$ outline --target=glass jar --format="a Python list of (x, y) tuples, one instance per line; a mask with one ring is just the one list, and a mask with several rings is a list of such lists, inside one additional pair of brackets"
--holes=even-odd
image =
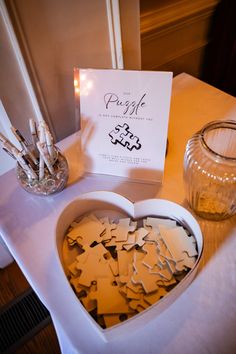
[(225, 121), (220, 120), (211, 122), (203, 127), (200, 131), (195, 134), (189, 140), (187, 144), (184, 159), (184, 178), (186, 194), (187, 199), (192, 209), (201, 217), (212, 220), (222, 220), (227, 218), (236, 213), (236, 121), (232, 120)]
[[(17, 162), (16, 171), (18, 181), (22, 188), (31, 193), (37, 195), (47, 196), (62, 191), (65, 187), (68, 180), (69, 174), (69, 170), (67, 161), (64, 155), (56, 148), (56, 154), (53, 164), (52, 162), (53, 169), (53, 173), (50, 173), (47, 167), (45, 165), (44, 172), (44, 176), (41, 180), (37, 178), (35, 179), (30, 178), (27, 174)], [(35, 170), (36, 175), (39, 176), (39, 171)]]

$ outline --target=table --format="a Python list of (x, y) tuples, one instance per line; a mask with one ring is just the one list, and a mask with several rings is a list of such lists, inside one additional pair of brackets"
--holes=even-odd
[(60, 146), (68, 159), (70, 168), (70, 177), (68, 187), (61, 193), (47, 198), (34, 196), (27, 193), (18, 186), (13, 169), (0, 178), (0, 233), (15, 259), (31, 285), (50, 312), (58, 335), (62, 353), (130, 353), (166, 353), (194, 353), (236, 353), (236, 338), (235, 334), (236, 320), (236, 218), (234, 217), (222, 222), (214, 222), (198, 219), (204, 235), (205, 245), (200, 269), (194, 281), (176, 301), (153, 321), (146, 323), (144, 327), (110, 343), (105, 343), (91, 333), (84, 333), (82, 324), (75, 323), (77, 319), (66, 317), (66, 304), (57, 303), (60, 296), (60, 276), (55, 272), (56, 262), (53, 235), (53, 229), (58, 213), (72, 198), (85, 192), (99, 190), (111, 190), (124, 195), (133, 201), (155, 197), (168, 199), (188, 207), (185, 200), (182, 176), (183, 156), (186, 143), (189, 137), (206, 123), (216, 119), (236, 119), (236, 99), (184, 73), (174, 77), (168, 136), (169, 146), (165, 166), (163, 185), (143, 185), (141, 189), (139, 183), (121, 181), (111, 177), (81, 176), (81, 170), (79, 143), (79, 132), (61, 141)]

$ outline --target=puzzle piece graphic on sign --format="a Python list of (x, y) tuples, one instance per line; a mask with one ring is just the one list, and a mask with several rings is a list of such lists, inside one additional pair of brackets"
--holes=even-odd
[(129, 129), (129, 125), (126, 123), (124, 123), (123, 126), (119, 125), (118, 124), (115, 128), (115, 130), (110, 131), (109, 136), (112, 138), (111, 141), (113, 144), (117, 144), (118, 143), (124, 147), (125, 147), (131, 151), (134, 147), (138, 151), (141, 147), (142, 146), (140, 142), (138, 137), (133, 135), (131, 131)]

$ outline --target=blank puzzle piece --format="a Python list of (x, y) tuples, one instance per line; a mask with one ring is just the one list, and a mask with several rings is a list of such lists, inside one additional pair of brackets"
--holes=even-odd
[(173, 273), (171, 269), (168, 265), (167, 263), (161, 268), (157, 265), (155, 265), (151, 270), (150, 268), (150, 273), (153, 274), (158, 274), (162, 277), (162, 281), (163, 279), (167, 281), (168, 281), (172, 279), (173, 275)]
[(116, 242), (125, 241), (127, 241), (128, 237), (128, 233), (131, 232), (135, 231), (135, 230), (137, 226), (137, 222), (133, 222), (129, 219), (131, 218), (123, 218), (125, 219), (120, 219), (119, 222), (114, 230), (111, 231), (112, 236), (116, 238)]
[(115, 315), (111, 314), (107, 315), (108, 314), (103, 315), (104, 320), (106, 327), (107, 328), (113, 326), (122, 322), (132, 317), (133, 314), (129, 314), (125, 313), (126, 314), (119, 314)]
[(113, 230), (118, 226), (114, 223), (110, 223), (109, 220), (109, 218), (107, 217), (105, 217), (100, 219), (101, 223), (103, 224), (105, 229), (104, 230), (101, 236), (102, 240), (102, 241), (106, 241), (111, 239), (112, 237), (112, 230)]
[(129, 265), (132, 265), (134, 253), (134, 251), (132, 250), (128, 252), (125, 250), (121, 250), (117, 252), (118, 262), (118, 267), (120, 276), (121, 275), (128, 275), (129, 269)]
[(163, 279), (159, 274), (151, 273), (149, 272), (149, 268), (144, 265), (141, 260), (134, 260), (134, 264), (135, 271), (132, 276), (132, 282), (141, 284), (143, 287), (146, 293), (149, 293), (156, 290), (158, 286), (157, 283), (158, 280), (162, 280)]
[(78, 263), (84, 263), (86, 262), (89, 255), (99, 256), (99, 259), (105, 259), (107, 256), (107, 259), (110, 255), (109, 251), (100, 243), (93, 247), (91, 247), (87, 245), (83, 246), (83, 248), (84, 252), (76, 257), (77, 264)]
[(97, 314), (118, 314), (129, 313), (133, 311), (129, 306), (127, 301), (125, 297), (120, 293), (118, 285), (112, 283), (110, 278), (99, 278), (97, 281), (97, 291), (91, 292), (91, 299), (95, 299), (97, 302)]
[(147, 217), (146, 221), (145, 219), (144, 222), (144, 226), (150, 226), (153, 228), (151, 229), (156, 229), (158, 230), (160, 225), (165, 226), (167, 228), (172, 228), (176, 226), (176, 221), (168, 219), (155, 218), (151, 217)]
[(138, 311), (136, 312), (141, 312), (150, 306), (149, 305), (146, 301), (145, 303), (144, 299), (143, 294), (141, 294), (139, 299), (135, 299), (130, 301), (129, 304), (129, 305), (132, 309)]
[(154, 304), (168, 293), (164, 288), (160, 287), (159, 287), (156, 292), (149, 294), (144, 295), (143, 299), (150, 305), (153, 305)]
[(146, 243), (145, 242), (144, 238), (147, 236), (148, 232), (145, 228), (139, 228), (139, 229), (135, 231), (136, 237), (135, 244), (141, 247), (142, 246)]
[(157, 229), (153, 229), (149, 227), (145, 227), (146, 230), (148, 230), (148, 234), (147, 234), (144, 239), (146, 240), (144, 241), (148, 241), (155, 242), (158, 244), (160, 241), (161, 236), (160, 235), (158, 230)]
[(105, 277), (113, 279), (114, 277), (111, 269), (108, 262), (104, 260), (105, 261), (101, 260), (99, 256), (90, 254), (87, 259), (86, 263), (78, 263), (77, 266), (78, 269), (81, 270), (81, 274), (79, 278), (79, 282), (81, 285), (88, 286), (88, 287), (91, 285), (92, 281), (96, 281), (101, 277)]
[(72, 229), (68, 232), (67, 237), (73, 240), (74, 241), (75, 240), (81, 245), (91, 245), (94, 241), (98, 242), (102, 241), (101, 240), (100, 236), (104, 230), (105, 229), (103, 224), (99, 221), (95, 220), (90, 217), (85, 217), (78, 223), (73, 223), (73, 225)]
[(86, 295), (90, 289), (89, 287), (84, 286), (79, 283), (79, 277), (72, 277), (71, 279), (70, 277), (70, 282), (75, 290), (77, 294), (78, 294), (82, 293), (82, 295)]
[(176, 262), (182, 260), (185, 256), (183, 252), (187, 253), (189, 257), (192, 257), (197, 255), (196, 247), (196, 243), (194, 237), (192, 236), (188, 236), (186, 232), (183, 228), (184, 227), (176, 227), (172, 229), (169, 229), (161, 228), (161, 235), (171, 255)]
[(147, 243), (143, 245), (142, 250), (144, 250), (146, 254), (142, 261), (147, 267), (152, 268), (157, 264), (157, 247), (155, 243), (151, 243), (149, 244)]
[(96, 300), (92, 299), (91, 298), (90, 294), (86, 295), (88, 296), (82, 297), (81, 296), (81, 301), (84, 306), (87, 310), (89, 312), (90, 312), (96, 309), (97, 305)]

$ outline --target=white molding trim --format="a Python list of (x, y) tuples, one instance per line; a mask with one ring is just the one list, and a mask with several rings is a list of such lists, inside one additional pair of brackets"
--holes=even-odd
[(30, 79), (25, 63), (24, 59), (21, 52), (17, 39), (10, 19), (8, 13), (4, 0), (0, 0), (0, 14), (2, 18), (8, 34), (10, 42), (12, 46), (15, 56), (16, 59), (26, 87), (33, 109), (35, 113), (35, 116), (38, 121), (41, 121), (43, 118), (38, 102), (36, 97), (35, 92)]
[[(3, 132), (2, 130), (2, 133), (19, 149), (21, 149), (21, 146), (13, 133), (12, 134), (11, 128), (12, 124), (9, 117), (8, 116), (1, 100), (0, 101), (0, 129), (2, 125)], [(1, 128), (0, 130), (1, 132)]]
[(121, 32), (120, 17), (119, 4), (119, 0), (106, 0), (107, 15), (110, 44), (111, 55), (112, 63), (112, 68), (115, 69), (124, 69), (123, 54), (122, 45)]

